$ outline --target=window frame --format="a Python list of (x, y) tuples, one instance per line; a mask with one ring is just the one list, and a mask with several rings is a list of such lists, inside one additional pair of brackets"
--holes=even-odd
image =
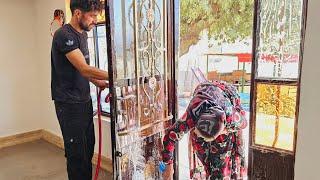
[[(94, 46), (94, 57), (95, 67), (100, 68), (101, 65), (100, 64), (99, 49), (100, 51), (99, 44), (99, 38), (97, 32), (99, 27), (106, 27), (105, 22), (104, 20), (103, 22), (99, 22), (93, 29), (93, 37), (92, 35)], [(107, 117), (111, 117), (111, 113), (102, 110), (102, 105), (100, 104), (101, 113), (102, 115)], [(98, 88), (95, 88), (96, 92), (96, 98), (98, 95)], [(97, 114), (97, 110), (93, 112), (95, 113), (93, 114)], [(110, 89), (108, 87), (108, 89), (110, 93)], [(107, 46), (109, 45), (107, 44), (106, 44)], [(108, 71), (108, 69), (105, 70)]]
[[(261, 0), (255, 0), (255, 4), (253, 32), (253, 43), (252, 50), (253, 58), (252, 65), (251, 85), (250, 108), (250, 118), (249, 141), (249, 148), (256, 149), (260, 150), (263, 149), (267, 151), (273, 151), (282, 154), (288, 154), (294, 156), (296, 152), (297, 138), (298, 126), (299, 110), (300, 102), (301, 80), (302, 65), (303, 61), (304, 43), (306, 27), (307, 13), (307, 8), (308, 0), (302, 0), (301, 19), (300, 41), (298, 70), (298, 74), (297, 78), (272, 78), (258, 77), (258, 63), (259, 65), (257, 50), (259, 46), (260, 38), (260, 22)], [(257, 107), (256, 109), (257, 101), (257, 88), (258, 84), (272, 85), (289, 86), (293, 86), (297, 88), (295, 114), (293, 138), (293, 150), (287, 150), (269, 146), (257, 144), (255, 143), (256, 127), (256, 117)], [(252, 155), (249, 149), (249, 163)]]

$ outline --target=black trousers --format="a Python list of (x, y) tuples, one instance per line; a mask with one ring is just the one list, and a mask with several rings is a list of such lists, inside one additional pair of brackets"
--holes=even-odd
[(69, 180), (92, 180), (92, 165), (91, 161), (94, 153), (95, 136), (94, 131), (92, 102), (80, 103), (74, 104), (59, 102), (55, 101), (55, 105), (57, 117), (58, 118), (64, 141), (65, 151), (65, 155), (67, 162), (67, 168), (68, 176)]

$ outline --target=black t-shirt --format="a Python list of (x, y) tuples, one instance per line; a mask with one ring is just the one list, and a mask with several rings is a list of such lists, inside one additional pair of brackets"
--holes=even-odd
[(80, 33), (73, 28), (70, 24), (66, 24), (55, 32), (52, 43), (51, 56), (51, 89), (52, 99), (56, 101), (70, 103), (80, 103), (87, 102), (91, 99), (90, 94), (90, 90), (89, 81), (84, 77), (80, 73), (70, 62), (67, 58), (66, 54), (76, 49), (80, 49), (84, 56), (88, 65), (89, 63), (89, 53), (87, 41), (87, 32)]

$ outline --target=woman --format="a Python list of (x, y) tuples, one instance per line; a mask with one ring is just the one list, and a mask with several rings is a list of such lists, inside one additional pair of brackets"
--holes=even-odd
[(167, 164), (164, 173), (163, 172), (164, 179), (169, 179), (173, 173), (173, 155), (175, 143), (180, 140), (185, 133), (191, 131), (192, 144), (197, 156), (200, 160), (205, 168), (207, 179), (242, 179), (244, 174), (244, 155), (241, 131), (247, 126), (247, 122), (245, 118), (245, 111), (241, 108), (240, 97), (235, 87), (224, 82), (214, 81), (216, 82), (208, 82), (200, 84), (196, 89), (193, 97), (186, 111), (181, 120), (177, 121), (169, 130), (164, 137), (163, 141), (164, 149), (162, 154), (163, 162)]

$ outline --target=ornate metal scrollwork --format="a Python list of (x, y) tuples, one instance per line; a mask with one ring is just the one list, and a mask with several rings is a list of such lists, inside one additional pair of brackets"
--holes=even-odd
[[(164, 46), (163, 38), (161, 33), (163, 31), (161, 10), (159, 6), (155, 0), (140, 0), (142, 1), (137, 1), (135, 14), (137, 13), (135, 21), (138, 23), (134, 27), (135, 34), (138, 35), (135, 49), (137, 54), (137, 60), (140, 66), (138, 70), (139, 77), (135, 78), (141, 78), (141, 86), (142, 96), (147, 98), (140, 98), (141, 105), (143, 109), (142, 114), (146, 117), (151, 115), (151, 113), (155, 113), (161, 111), (162, 107), (159, 97), (164, 88), (160, 81), (163, 81), (163, 78), (160, 65), (164, 63), (162, 61), (165, 59), (161, 57), (166, 50)], [(157, 33), (160, 33), (160, 37), (157, 37)], [(143, 82), (148, 82), (147, 84)]]

